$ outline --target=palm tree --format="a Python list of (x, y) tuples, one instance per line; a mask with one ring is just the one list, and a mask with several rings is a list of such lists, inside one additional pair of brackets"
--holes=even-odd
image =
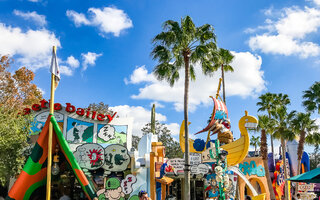
[(266, 115), (258, 115), (258, 130), (261, 130), (261, 141), (260, 150), (266, 174), (267, 182), (269, 188), (270, 194), (270, 199), (272, 200), (276, 200), (276, 198), (274, 192), (270, 175), (269, 171), (268, 162), (268, 152), (267, 137), (267, 133), (269, 133), (271, 135), (274, 131), (275, 123), (277, 122), (273, 119), (271, 119)]
[(208, 24), (198, 27), (196, 27), (190, 16), (187, 16), (181, 20), (181, 24), (175, 21), (169, 20), (164, 22), (163, 29), (164, 31), (155, 36), (153, 40), (154, 47), (151, 54), (154, 60), (158, 60), (158, 64), (154, 69), (154, 73), (158, 80), (167, 80), (172, 87), (179, 78), (179, 70), (184, 68), (185, 72), (184, 99), (184, 110), (185, 130), (185, 199), (190, 199), (190, 180), (189, 157), (189, 146), (188, 121), (188, 105), (189, 83), (189, 79), (194, 80), (196, 79), (194, 67), (196, 63), (200, 64), (205, 75), (210, 75), (217, 70), (214, 66), (213, 61), (213, 55), (216, 54), (217, 47), (216, 47), (214, 30), (212, 26)]
[(294, 129), (295, 130), (300, 133), (299, 134), (300, 138), (299, 139), (298, 149), (297, 153), (298, 157), (298, 170), (297, 175), (301, 174), (300, 173), (301, 167), (301, 161), (304, 148), (304, 146), (305, 140), (307, 135), (314, 131), (318, 131), (318, 127), (315, 122), (316, 120), (311, 119), (311, 113), (304, 113), (298, 112), (295, 117), (292, 121), (292, 125)]
[[(259, 97), (260, 101), (255, 105), (259, 106), (258, 111), (267, 111), (269, 119), (271, 119), (271, 113), (273, 109), (274, 111), (276, 103), (274, 103), (276, 98), (276, 94), (270, 93), (269, 92), (264, 94)], [(272, 133), (270, 133), (271, 147), (271, 151), (274, 158), (274, 152), (273, 137)]]
[(309, 90), (304, 91), (303, 98), (304, 99), (303, 104), (307, 111), (311, 112), (318, 111), (318, 114), (320, 114), (320, 82), (315, 82), (309, 89)]
[(250, 145), (253, 146), (254, 146), (255, 150), (255, 157), (257, 154), (257, 146), (260, 146), (261, 144), (260, 140), (260, 136), (254, 137), (256, 136), (252, 136), (250, 140)]
[(284, 172), (285, 184), (285, 196), (286, 200), (290, 199), (289, 198), (288, 183), (288, 181), (286, 181), (288, 178), (287, 166), (286, 159), (286, 141), (288, 140), (292, 141), (295, 137), (295, 134), (290, 126), (293, 123), (291, 122), (295, 115), (296, 111), (293, 111), (289, 113), (287, 112), (287, 108), (284, 106), (280, 106), (282, 107), (278, 107), (271, 113), (274, 118), (276, 121), (275, 131), (274, 134), (275, 138), (276, 138), (280, 139), (281, 143), (281, 149)]
[(231, 51), (221, 48), (220, 47), (217, 53), (214, 57), (215, 68), (219, 68), (221, 65), (222, 78), (223, 96), (223, 100), (226, 105), (225, 92), (225, 84), (224, 71), (229, 71), (233, 72), (234, 70), (230, 64), (232, 61), (234, 57), (230, 52)]
[(316, 148), (318, 146), (319, 148), (320, 142), (320, 133), (316, 132), (312, 133), (314, 134), (308, 134), (306, 137), (305, 142), (310, 145), (315, 145)]
[(286, 106), (290, 104), (291, 102), (287, 94), (284, 94), (280, 93), (275, 95), (275, 100), (274, 102), (276, 107), (282, 106)]

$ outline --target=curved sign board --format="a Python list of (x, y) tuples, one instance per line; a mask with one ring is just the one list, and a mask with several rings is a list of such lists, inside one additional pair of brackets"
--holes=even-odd
[[(69, 146), (72, 151), (76, 151), (77, 146), (84, 144), (90, 144), (92, 143), (99, 144), (104, 148), (113, 144), (119, 144), (124, 146), (128, 149), (131, 149), (132, 143), (132, 130), (133, 118), (120, 118), (116, 117), (116, 113), (112, 115), (99, 113), (100, 112), (88, 109), (78, 108), (69, 103), (66, 103), (64, 108), (61, 103), (55, 103), (54, 108), (54, 115), (62, 131), (65, 138), (69, 144)], [(47, 100), (41, 100), (38, 104), (34, 104), (31, 108), (26, 108), (23, 110), (23, 114), (30, 114), (34, 115), (34, 121), (31, 128), (31, 135), (38, 135), (41, 131), (49, 114), (49, 106)]]

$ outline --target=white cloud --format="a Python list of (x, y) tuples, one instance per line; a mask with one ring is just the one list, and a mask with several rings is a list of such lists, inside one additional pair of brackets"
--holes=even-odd
[(76, 11), (71, 10), (67, 10), (66, 15), (74, 22), (77, 27), (81, 26), (82, 25), (90, 25), (91, 23), (86, 17), (84, 14), (75, 12)]
[(99, 54), (91, 52), (89, 52), (86, 54), (83, 53), (81, 54), (83, 62), (82, 63), (82, 67), (83, 65), (82, 71), (85, 71), (89, 65), (94, 66), (95, 64), (96, 59), (101, 56), (102, 56), (102, 53)]
[[(261, 71), (261, 67), (262, 61), (261, 57), (252, 54), (248, 52), (239, 52), (241, 53), (232, 52), (235, 56), (234, 60), (231, 64), (234, 69), (233, 73), (225, 72), (226, 94), (228, 96), (240, 96), (244, 98), (251, 96), (256, 96), (265, 89), (265, 82), (263, 78), (263, 71)], [(164, 81), (160, 82), (154, 78), (150, 78), (150, 76), (154, 76), (150, 73), (145, 73), (145, 67), (143, 66), (139, 68), (136, 68), (128, 81), (126, 82), (134, 84), (145, 82), (145, 85), (139, 89), (139, 94), (132, 95), (132, 98), (137, 99), (147, 99), (155, 101), (172, 102), (177, 111), (183, 111), (184, 82), (184, 77), (182, 74), (181, 77), (172, 88), (168, 83)], [(201, 67), (196, 65), (196, 72), (197, 76), (196, 81), (190, 83), (189, 96), (189, 109), (192, 113), (200, 104), (208, 105), (211, 101), (208, 97), (215, 94), (221, 72), (217, 72), (213, 77), (204, 76), (201, 71)], [(143, 72), (144, 73), (137, 73), (137, 71)], [(181, 71), (179, 72), (183, 74), (185, 72)], [(141, 74), (145, 75), (141, 76)]]
[(162, 108), (166, 107), (162, 104), (156, 101), (150, 103), (150, 107), (154, 106), (152, 105), (155, 104), (155, 108), (157, 109), (158, 108)]
[(30, 12), (23, 12), (18, 10), (14, 10), (13, 13), (17, 16), (19, 16), (26, 20), (30, 20), (35, 22), (36, 23), (41, 26), (45, 26), (47, 24), (46, 17), (44, 15), (40, 15), (35, 12), (36, 11)]
[(320, 0), (313, 0), (313, 1), (316, 5), (320, 6)]
[(73, 75), (73, 71), (68, 67), (63, 65), (60, 65), (59, 67), (61, 74), (63, 74), (67, 76), (72, 76)]
[(34, 2), (40, 2), (42, 0), (29, 0), (27, 1)]
[(168, 124), (167, 126), (170, 131), (171, 131), (172, 135), (179, 135), (180, 131), (180, 125), (176, 123), (170, 123), (172, 124)]
[[(294, 6), (293, 7), (285, 8), (279, 11), (281, 13), (276, 15), (280, 16), (274, 20), (272, 20), (269, 18), (265, 20), (265, 25), (254, 28), (250, 28), (245, 30), (246, 33), (252, 33), (260, 31), (265, 31), (250, 37), (249, 41), (249, 45), (252, 50), (259, 50), (265, 53), (285, 55), (286, 56), (293, 55), (297, 55), (303, 58), (314, 57), (320, 55), (320, 46), (312, 41), (306, 41), (305, 39), (308, 35), (312, 34), (317, 34), (318, 29), (320, 26), (320, 8), (311, 8), (307, 7), (301, 8)], [(269, 16), (275, 12), (272, 10), (268, 10), (264, 13)]]
[(15, 60), (21, 65), (25, 66), (34, 71), (40, 68), (45, 67), (49, 68), (50, 64), (51, 54), (53, 44), (54, 45), (60, 48), (60, 42), (55, 35), (55, 34), (46, 29), (34, 30), (30, 29), (26, 31), (21, 30), (19, 27), (13, 27), (0, 23), (0, 54), (5, 55), (16, 56)]
[(68, 57), (66, 63), (68, 64), (73, 68), (78, 68), (80, 64), (78, 60), (71, 55), (71, 56)]
[(316, 44), (311, 42), (300, 42), (289, 37), (285, 35), (273, 35), (263, 34), (265, 35), (260, 35), (253, 37), (250, 38), (249, 42), (249, 46), (250, 46), (252, 50), (260, 50), (265, 53), (278, 54), (287, 56), (296, 54), (303, 58), (306, 58), (310, 56), (315, 56), (319, 55), (320, 51), (320, 47)]
[[(150, 123), (150, 116), (151, 110), (148, 110), (140, 106), (136, 106), (120, 105), (121, 106), (109, 107), (114, 111), (118, 113), (116, 114), (120, 117), (134, 117), (133, 130), (133, 135), (136, 135), (141, 136), (142, 134), (141, 129), (148, 123)], [(173, 134), (178, 134), (177, 129), (178, 126), (179, 128), (179, 125), (175, 123), (171, 123), (166, 126), (171, 130)], [(163, 115), (159, 113), (156, 113), (156, 120), (157, 120), (162, 123), (166, 121), (167, 120), (166, 116)]]
[(131, 27), (133, 26), (131, 20), (123, 10), (118, 9), (114, 7), (104, 7), (103, 10), (96, 8), (90, 8), (89, 11), (93, 13), (93, 24), (99, 26), (100, 31), (104, 32), (105, 33), (112, 33), (117, 37), (119, 36), (121, 31)]
[(129, 80), (128, 81), (126, 77), (124, 80), (126, 84), (132, 83), (130, 84), (136, 84), (144, 82), (154, 82), (156, 80), (154, 76), (152, 74), (148, 74), (148, 72), (144, 65), (140, 67), (137, 66), (131, 76)]
[(319, 10), (315, 8), (311, 8), (305, 7), (304, 11), (298, 8), (294, 7), (292, 8), (286, 8), (284, 9), (285, 15), (286, 16), (276, 22), (275, 26), (277, 31), (278, 31), (279, 35), (283, 35), (290, 36), (293, 38), (299, 39), (303, 39), (306, 35), (313, 32), (317, 32), (317, 30), (320, 25), (320, 10)]
[(89, 15), (88, 19), (83, 13), (77, 13), (76, 11), (70, 10), (67, 11), (66, 14), (75, 24), (77, 26), (86, 25), (98, 27), (102, 36), (105, 36), (110, 33), (117, 37), (118, 37), (123, 30), (133, 27), (132, 21), (126, 13), (122, 10), (118, 9), (115, 7), (105, 7), (101, 9), (99, 8), (90, 8), (88, 9)]

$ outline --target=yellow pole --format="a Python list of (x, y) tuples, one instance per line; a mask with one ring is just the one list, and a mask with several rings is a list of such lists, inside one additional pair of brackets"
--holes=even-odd
[[(52, 144), (53, 126), (50, 120), (49, 128), (48, 145), (47, 170), (47, 176), (46, 195), (46, 200), (50, 200), (51, 198), (51, 176), (52, 158)], [(53, 74), (51, 74), (51, 89), (50, 108), (50, 115), (54, 113), (54, 99), (55, 81), (55, 75)], [(53, 46), (53, 51), (56, 52), (56, 48), (57, 47)]]
[(221, 79), (220, 77), (219, 82), (216, 95), (216, 99), (218, 99), (219, 95), (220, 97), (219, 92), (220, 92), (222, 77)]

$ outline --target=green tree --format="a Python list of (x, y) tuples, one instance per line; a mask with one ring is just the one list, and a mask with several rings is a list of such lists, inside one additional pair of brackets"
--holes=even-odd
[[(258, 130), (262, 131), (261, 132), (261, 141), (260, 150), (265, 169), (268, 187), (271, 188), (273, 188), (271, 179), (269, 171), (268, 162), (268, 152), (267, 137), (267, 133), (271, 134), (270, 135), (274, 132), (274, 128), (276, 123), (274, 119), (270, 119), (267, 115), (258, 115)], [(270, 192), (270, 199), (272, 200), (276, 200), (276, 198), (273, 190), (271, 189)]]
[(28, 138), (28, 134), (31, 130), (31, 123), (32, 119), (30, 115), (26, 116), (18, 115), (15, 110), (9, 110), (4, 107), (0, 107), (0, 169), (0, 184), (6, 187), (11, 176), (13, 177), (20, 173), (21, 170), (25, 161), (24, 150), (28, 145), (27, 140)]
[(292, 125), (294, 129), (295, 130), (296, 130), (298, 135), (300, 136), (299, 141), (297, 153), (298, 157), (298, 176), (300, 173), (301, 167), (301, 163), (302, 155), (304, 150), (304, 146), (306, 137), (308, 134), (312, 134), (313, 131), (317, 131), (318, 130), (318, 126), (316, 124), (316, 120), (311, 119), (311, 113), (304, 113), (298, 112), (295, 117), (292, 121)]
[[(165, 153), (167, 158), (181, 158), (183, 157), (183, 153), (181, 150), (179, 143), (173, 139), (171, 131), (168, 129), (166, 125), (156, 120), (155, 123), (155, 132), (154, 134), (158, 136), (158, 140), (160, 143), (161, 141), (164, 147), (165, 145)], [(153, 124), (149, 123), (145, 125), (141, 130), (143, 133), (143, 135), (145, 135), (149, 133), (151, 133), (152, 125)]]
[(303, 100), (304, 98), (303, 104), (307, 111), (312, 112), (313, 112), (317, 111), (319, 115), (320, 113), (320, 82), (316, 82), (309, 88), (310, 89), (303, 92)]
[(170, 20), (164, 22), (163, 31), (154, 37), (153, 41), (154, 47), (151, 54), (154, 60), (158, 60), (158, 64), (154, 69), (155, 76), (160, 80), (166, 80), (172, 86), (180, 78), (179, 70), (184, 68), (185, 73), (184, 94), (184, 110), (185, 130), (185, 161), (186, 165), (185, 170), (185, 199), (190, 200), (190, 179), (189, 158), (189, 135), (187, 123), (188, 121), (188, 107), (189, 85), (189, 80), (196, 80), (194, 65), (198, 63), (201, 65), (203, 73), (206, 75), (212, 74), (212, 72), (217, 70), (212, 62), (217, 48), (216, 47), (214, 30), (212, 26), (208, 24), (198, 27), (195, 26), (190, 16), (187, 16), (182, 19), (180, 25), (178, 22)]
[(102, 102), (98, 103), (93, 103), (89, 104), (88, 109), (91, 109), (93, 111), (98, 111), (99, 113), (108, 114), (112, 116), (114, 113), (115, 112), (111, 110), (108, 104), (105, 104)]
[(310, 170), (316, 169), (320, 163), (319, 161), (320, 159), (320, 152), (319, 145), (315, 147), (314, 151), (310, 154), (309, 153), (310, 161)]
[(225, 90), (225, 84), (224, 71), (228, 71), (233, 72), (234, 70), (230, 64), (232, 61), (234, 57), (230, 52), (231, 51), (221, 48), (219, 48), (219, 49), (214, 57), (215, 68), (219, 68), (221, 66), (222, 79), (223, 95), (223, 100), (226, 105)]
[[(259, 106), (258, 111), (258, 112), (263, 111), (267, 111), (269, 119), (271, 119), (271, 111), (275, 109), (276, 106), (275, 105), (276, 94), (270, 93), (266, 93), (262, 95), (259, 98), (260, 101), (256, 103), (258, 104), (255, 105)], [(270, 135), (271, 147), (271, 151), (274, 156), (274, 149), (273, 138), (273, 134), (271, 131)]]
[(315, 148), (313, 152), (309, 155), (310, 159), (310, 170), (317, 168), (318, 164), (320, 164), (320, 150), (319, 146), (320, 142), (320, 133), (314, 133), (312, 134), (308, 134), (306, 137), (306, 143), (310, 145), (315, 145)]
[(42, 98), (42, 94), (35, 84), (32, 83), (34, 76), (33, 72), (24, 67), (17, 70), (13, 73), (10, 72), (10, 68), (13, 61), (9, 56), (1, 56), (0, 61), (0, 135), (0, 184), (4, 186), (8, 183), (9, 177), (19, 174), (26, 157), (23, 154), (23, 150), (28, 146), (27, 141), (30, 131), (32, 116), (24, 116), (17, 114), (21, 112), (24, 107), (30, 106), (34, 103), (38, 103)]
[(255, 155), (257, 155), (257, 146), (260, 146), (261, 144), (260, 140), (260, 136), (254, 137), (256, 136), (252, 136), (250, 140), (250, 145), (253, 146), (254, 146), (255, 150)]
[[(274, 110), (271, 113), (276, 121), (275, 131), (274, 134), (275, 138), (276, 138), (280, 139), (281, 143), (281, 149), (283, 164), (284, 172), (284, 176), (285, 180), (289, 179), (288, 178), (287, 166), (286, 159), (286, 144), (287, 140), (291, 141), (295, 138), (295, 134), (291, 127), (292, 121), (292, 120), (295, 116), (296, 111), (292, 111), (288, 114), (287, 109), (285, 106), (281, 106), (279, 107), (278, 107)], [(289, 198), (288, 183), (288, 181), (285, 181), (285, 196), (286, 200), (290, 199)]]
[(138, 144), (141, 138), (138, 136), (132, 135), (132, 147), (135, 147), (133, 148), (138, 149)]

